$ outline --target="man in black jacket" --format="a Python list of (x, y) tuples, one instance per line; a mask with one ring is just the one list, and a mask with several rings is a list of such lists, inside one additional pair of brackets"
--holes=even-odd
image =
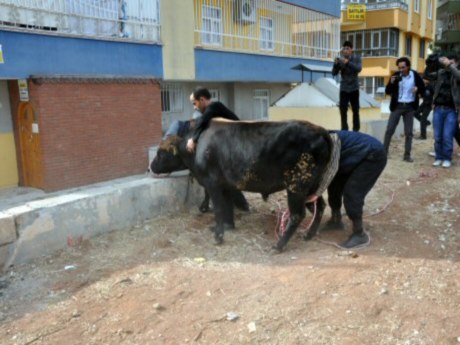
[(391, 96), (390, 109), (391, 113), (388, 122), (385, 134), (384, 143), (385, 150), (388, 153), (390, 142), (401, 117), (403, 116), (405, 140), (405, 148), (403, 160), (407, 162), (413, 162), (411, 155), (411, 151), (413, 132), (413, 124), (414, 114), (418, 107), (419, 103), (419, 96), (424, 94), (425, 90), (424, 82), (418, 73), (410, 68), (411, 64), (409, 59), (405, 57), (401, 57), (396, 61), (399, 71), (392, 75), (385, 89), (385, 93)]
[(210, 122), (212, 118), (221, 117), (238, 122), (239, 118), (235, 114), (221, 103), (217, 101), (213, 102), (211, 99), (211, 95), (208, 89), (202, 87), (198, 87), (193, 93), (193, 99), (191, 98), (194, 108), (202, 113), (203, 115), (197, 126), (194, 131), (192, 138), (189, 139), (187, 143), (187, 150), (190, 152), (194, 152), (197, 143), (199, 138), (204, 130), (208, 127)]

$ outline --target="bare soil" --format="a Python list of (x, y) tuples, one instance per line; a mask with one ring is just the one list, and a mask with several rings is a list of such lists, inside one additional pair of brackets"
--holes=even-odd
[(346, 251), (329, 244), (342, 242), (350, 233), (350, 229), (320, 233), (320, 240), (305, 242), (298, 233), (291, 239), (284, 253), (275, 254), (269, 249), (275, 241), (274, 230), (278, 205), (285, 207), (284, 192), (274, 195), (264, 204), (259, 195), (247, 194), (252, 209), (249, 213), (236, 212), (236, 231), (226, 232), (223, 246), (215, 246), (208, 226), (213, 224), (213, 214), (200, 214), (197, 209), (153, 219), (137, 226), (89, 239), (49, 257), (45, 257), (25, 265), (13, 267), (0, 278), (0, 344), (321, 344), (385, 344), (417, 345), (460, 344), (460, 244), (458, 230), (460, 226), (460, 157), (451, 169), (431, 168), (433, 159), (426, 154), (432, 149), (432, 140), (414, 142), (414, 164), (402, 162), (402, 142), (395, 141), (386, 170), (366, 200), (365, 225), (371, 237), (370, 246), (359, 250)]

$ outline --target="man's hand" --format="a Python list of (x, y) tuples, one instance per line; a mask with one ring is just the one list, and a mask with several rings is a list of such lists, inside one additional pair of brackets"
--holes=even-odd
[(440, 57), (439, 60), (440, 63), (446, 67), (450, 65), (451, 63), (451, 61), (446, 57)]
[(416, 87), (414, 87), (412, 91), (414, 95), (417, 94), (418, 88)]
[(308, 196), (306, 200), (306, 203), (312, 203), (317, 201), (318, 199), (320, 197), (314, 194), (313, 194), (309, 196)]
[(193, 142), (193, 138), (189, 138), (191, 139), (188, 139), (187, 143), (186, 148), (188, 152), (193, 153), (195, 150), (196, 145), (194, 141)]

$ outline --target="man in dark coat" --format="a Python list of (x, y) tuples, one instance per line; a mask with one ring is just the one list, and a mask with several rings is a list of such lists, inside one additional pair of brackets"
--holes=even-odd
[(374, 185), (386, 166), (387, 156), (384, 147), (380, 141), (364, 133), (345, 131), (330, 131), (334, 143), (334, 147), (330, 166), (338, 160), (335, 170), (328, 167), (316, 193), (308, 197), (307, 202), (313, 202), (328, 188), (328, 202), (331, 209), (331, 218), (324, 227), (325, 230), (344, 229), (344, 224), (342, 223), (341, 208), (343, 202), (347, 216), (352, 222), (352, 233), (348, 239), (340, 245), (346, 248), (352, 248), (360, 246), (368, 242), (369, 238), (363, 227), (363, 210), (365, 198)]
[(411, 64), (409, 59), (405, 57), (401, 57), (396, 61), (399, 71), (392, 75), (386, 87), (385, 93), (391, 96), (390, 109), (391, 113), (387, 125), (384, 141), (384, 148), (388, 154), (391, 139), (395, 131), (401, 117), (403, 118), (405, 139), (405, 148), (403, 160), (407, 162), (413, 162), (411, 155), (411, 150), (413, 134), (413, 122), (414, 116), (419, 104), (419, 97), (425, 93), (425, 86), (423, 81), (419, 74), (414, 70), (410, 69)]

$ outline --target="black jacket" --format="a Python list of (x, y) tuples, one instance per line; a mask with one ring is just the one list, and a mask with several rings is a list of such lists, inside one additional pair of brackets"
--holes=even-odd
[[(398, 101), (399, 93), (399, 81), (395, 81), (395, 83), (391, 83), (391, 77), (386, 86), (385, 92), (387, 95), (391, 95), (390, 111), (395, 111)], [(411, 69), (414, 74), (415, 81), (415, 85), (417, 88), (417, 92), (415, 96), (415, 100), (412, 105), (415, 110), (418, 108), (420, 96), (423, 96), (425, 89), (425, 85), (420, 75), (416, 71)], [(391, 76), (398, 76), (400, 72), (396, 72)]]
[(197, 142), (202, 132), (208, 127), (210, 122), (212, 118), (221, 117), (229, 120), (238, 121), (239, 119), (233, 112), (226, 107), (222, 103), (217, 101), (218, 102), (213, 102), (208, 105), (196, 127), (193, 134), (193, 138), (194, 142)]

